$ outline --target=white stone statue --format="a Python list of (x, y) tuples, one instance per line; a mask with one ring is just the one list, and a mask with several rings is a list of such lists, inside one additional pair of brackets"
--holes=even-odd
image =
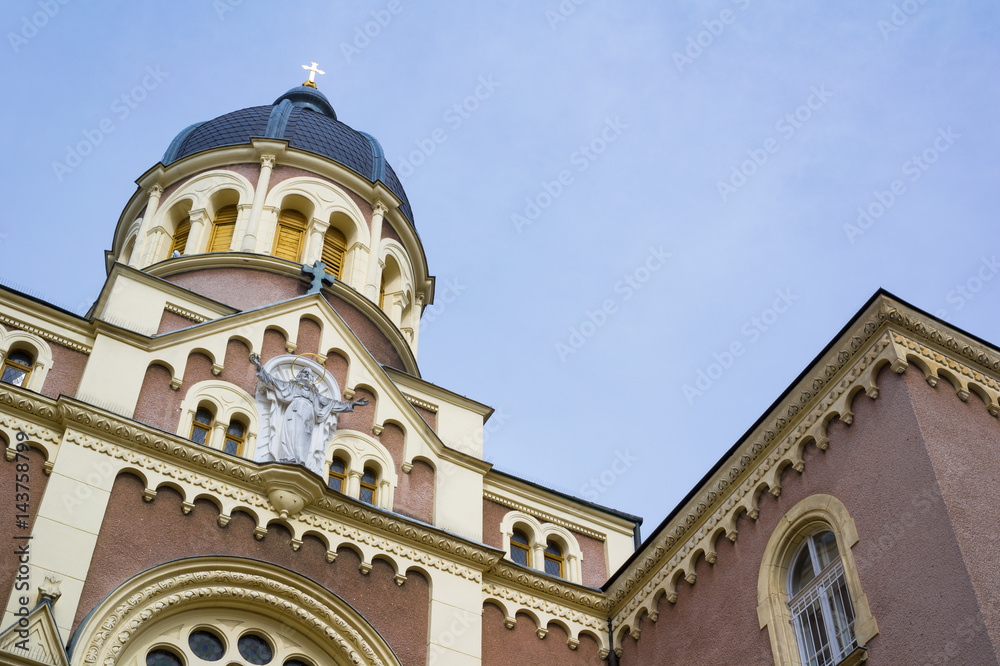
[(337, 413), (353, 412), (354, 407), (368, 405), (368, 400), (341, 401), (334, 381), (326, 372), (319, 378), (329, 392), (332, 387), (336, 397), (324, 396), (317, 387), (313, 372), (306, 366), (291, 380), (282, 380), (265, 371), (258, 354), (251, 354), (250, 359), (255, 366), (258, 379), (257, 400), (261, 424), (254, 458), (256, 462), (290, 462), (302, 464), (321, 477), (325, 474), (324, 465), (327, 445), (336, 427)]

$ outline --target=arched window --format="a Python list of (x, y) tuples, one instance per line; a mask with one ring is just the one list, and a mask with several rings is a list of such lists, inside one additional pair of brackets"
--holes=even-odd
[(185, 249), (190, 232), (191, 226), (190, 218), (187, 217), (177, 224), (168, 256), (173, 256), (176, 251), (180, 256), (184, 254)]
[(226, 433), (224, 447), (225, 452), (239, 456), (243, 456), (246, 429), (245, 425), (234, 419), (227, 428)]
[(343, 267), (346, 254), (347, 242), (343, 233), (338, 229), (331, 226), (327, 231), (324, 238), (324, 243), (322, 253), (322, 260), (326, 266), (326, 272), (332, 275), (338, 279), (342, 279)]
[(363, 502), (374, 505), (376, 500), (376, 496), (378, 480), (376, 473), (371, 467), (365, 467), (360, 483), (360, 490), (359, 499)]
[(544, 553), (544, 570), (548, 574), (562, 578), (564, 577), (564, 562), (563, 553), (561, 547), (553, 541), (549, 540), (546, 545)]
[(521, 530), (515, 528), (510, 539), (510, 544), (511, 558), (514, 562), (527, 567), (531, 566), (530, 550), (531, 544), (526, 534)]
[(341, 457), (335, 457), (331, 460), (328, 486), (335, 491), (343, 493), (346, 489), (346, 463)]
[(212, 412), (204, 407), (199, 407), (195, 414), (192, 425), (190, 436), (190, 440), (196, 443), (204, 445), (206, 444), (212, 427), (214, 418)]
[(294, 210), (282, 210), (279, 214), (272, 255), (276, 257), (299, 262), (303, 238), (307, 227), (307, 221), (304, 215)]
[(834, 533), (825, 530), (807, 537), (792, 560), (793, 564), (789, 572), (788, 583), (789, 605), (794, 625), (802, 663), (820, 666), (838, 663), (858, 646), (853, 632), (854, 614)]
[(828, 494), (818, 494), (803, 499), (785, 514), (772, 534), (763, 555), (758, 580), (758, 616), (760, 627), (767, 629), (775, 664), (811, 664), (817, 666), (857, 662), (865, 655), (863, 647), (879, 632), (861, 585), (852, 549), (859, 539), (853, 520), (840, 500)]
[(146, 657), (146, 666), (182, 666), (182, 662), (179, 656), (172, 650), (160, 648), (150, 651)]
[(222, 207), (217, 213), (213, 223), (211, 236), (207, 251), (210, 252), (224, 252), (229, 251), (232, 241), (235, 229), (238, 211), (236, 205)]
[(21, 350), (17, 350), (9, 353), (2, 367), (2, 376), (0, 376), (0, 381), (19, 387), (24, 387), (31, 373), (34, 363), (34, 359), (32, 355), (25, 351)]

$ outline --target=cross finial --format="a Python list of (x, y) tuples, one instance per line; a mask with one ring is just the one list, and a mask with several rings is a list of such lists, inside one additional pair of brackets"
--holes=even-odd
[(301, 275), (310, 277), (311, 279), (307, 294), (320, 293), (323, 286), (332, 286), (335, 280), (334, 277), (326, 272), (326, 264), (318, 260), (311, 266), (303, 266)]
[(310, 72), (309, 79), (301, 85), (317, 88), (315, 81), (315, 74), (325, 74), (325, 72), (318, 69), (318, 64), (312, 61), (311, 66), (302, 65), (302, 68)]

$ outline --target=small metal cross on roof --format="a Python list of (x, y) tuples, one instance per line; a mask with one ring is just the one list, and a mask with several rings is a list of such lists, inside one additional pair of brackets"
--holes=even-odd
[(318, 259), (313, 266), (303, 266), (301, 274), (305, 276), (311, 276), (311, 282), (306, 294), (320, 293), (323, 286), (331, 286), (335, 283), (335, 278), (326, 272), (326, 264)]
[(317, 88), (315, 81), (315, 74), (325, 74), (325, 72), (318, 69), (318, 66), (316, 62), (312, 62), (310, 66), (302, 65), (302, 68), (310, 72), (308, 80), (301, 85)]

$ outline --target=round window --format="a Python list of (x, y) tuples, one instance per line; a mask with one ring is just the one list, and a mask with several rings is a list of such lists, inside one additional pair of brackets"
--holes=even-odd
[(261, 637), (255, 634), (247, 634), (238, 639), (238, 649), (240, 654), (251, 664), (258, 666), (262, 666), (271, 662), (273, 655), (272, 647)]
[(211, 632), (203, 630), (199, 630), (191, 633), (189, 637), (189, 647), (194, 654), (201, 659), (208, 661), (216, 661), (220, 659), (224, 656), (225, 648), (223, 641), (215, 634)]
[(183, 666), (179, 656), (171, 650), (163, 649), (158, 649), (148, 652), (146, 659), (146, 666)]

